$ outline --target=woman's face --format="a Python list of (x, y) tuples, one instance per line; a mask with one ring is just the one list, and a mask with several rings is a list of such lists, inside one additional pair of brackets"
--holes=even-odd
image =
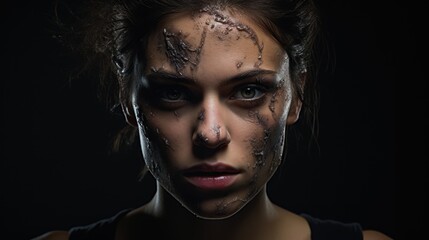
[(276, 41), (249, 18), (243, 15), (213, 8), (206, 8), (195, 14), (174, 14), (167, 17), (158, 25), (148, 41), (146, 56), (147, 61), (143, 79), (136, 80), (133, 90), (133, 108), (139, 131), (142, 151), (146, 165), (161, 185), (188, 209), (201, 218), (223, 218), (233, 215), (250, 201), (266, 184), (281, 162), (285, 137), (285, 125), (296, 121), (300, 107), (291, 107), (293, 101), (288, 57)]

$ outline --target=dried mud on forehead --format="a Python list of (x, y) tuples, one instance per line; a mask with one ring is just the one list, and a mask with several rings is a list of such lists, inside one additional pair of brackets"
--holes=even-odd
[[(228, 35), (229, 33), (235, 29), (239, 32), (243, 32), (246, 33), (246, 37), (250, 39), (257, 47), (258, 51), (258, 58), (259, 62), (256, 64), (262, 64), (262, 52), (264, 47), (263, 43), (258, 40), (258, 37), (255, 31), (247, 25), (240, 22), (226, 15), (221, 12), (219, 7), (213, 6), (208, 6), (200, 10), (200, 14), (204, 13), (208, 14), (213, 17), (212, 21), (222, 24), (226, 26), (223, 32), (224, 35)], [(205, 21), (206, 25), (211, 25), (210, 28), (214, 28), (214, 24), (212, 23), (210, 18)], [(238, 35), (237, 40), (241, 38)]]
[(163, 31), (165, 46), (165, 52), (170, 62), (175, 68), (179, 75), (183, 75), (182, 70), (189, 64), (191, 64), (191, 70), (198, 66), (200, 59), (202, 49), (206, 38), (207, 31), (205, 28), (202, 33), (200, 42), (197, 47), (192, 47), (186, 40), (185, 42), (185, 37), (181, 31), (178, 33), (169, 32), (168, 30), (164, 28)]
[[(183, 34), (183, 30), (176, 32), (169, 31), (165, 27), (163, 30), (163, 41), (165, 45), (165, 53), (171, 64), (175, 67), (176, 71), (179, 75), (183, 75), (183, 71), (189, 64), (191, 71), (197, 68), (201, 58), (201, 54), (207, 35), (207, 28), (214, 29), (215, 27), (215, 23), (220, 23), (226, 27), (218, 34), (217, 38), (221, 41), (225, 40), (228, 35), (234, 30), (238, 32), (235, 36), (235, 40), (239, 40), (243, 36), (253, 42), (253, 44), (257, 47), (258, 55), (254, 65), (255, 67), (259, 67), (263, 63), (262, 56), (264, 46), (263, 42), (260, 42), (256, 33), (252, 28), (247, 25), (235, 20), (229, 16), (223, 14), (218, 7), (209, 6), (200, 10), (198, 16), (193, 15), (192, 17), (195, 22), (199, 21), (196, 18), (202, 18), (202, 14), (208, 14), (209, 16), (202, 25), (197, 23), (195, 28), (196, 30), (203, 28), (198, 46), (194, 46), (185, 40), (187, 36)], [(241, 68), (243, 61), (237, 61), (235, 65), (237, 69)], [(244, 32), (244, 35), (239, 34)], [(228, 39), (233, 39), (232, 37)]]

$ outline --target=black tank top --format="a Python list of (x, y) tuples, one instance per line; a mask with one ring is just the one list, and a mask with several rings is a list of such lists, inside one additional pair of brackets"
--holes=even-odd
[[(363, 237), (361, 225), (357, 223), (345, 223), (328, 219), (326, 220), (319, 219), (306, 214), (300, 214), (308, 221), (311, 231), (311, 240), (363, 240)], [(116, 227), (119, 220), (132, 209), (127, 209), (119, 212), (115, 215), (113, 217), (101, 220), (89, 225), (81, 226), (72, 228), (69, 230), (70, 240), (114, 240)]]
[(101, 220), (91, 224), (82, 226), (74, 227), (69, 230), (69, 240), (114, 240), (117, 223), (119, 222), (122, 217), (133, 209), (126, 209), (119, 212), (112, 217)]
[(309, 224), (311, 231), (311, 240), (363, 240), (363, 235), (361, 225), (357, 223), (345, 223), (328, 219), (326, 220), (315, 218), (307, 214), (301, 214), (301, 216), (305, 218)]

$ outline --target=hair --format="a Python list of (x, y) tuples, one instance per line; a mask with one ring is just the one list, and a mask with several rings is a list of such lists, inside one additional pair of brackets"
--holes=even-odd
[[(303, 104), (302, 116), (309, 125), (313, 136), (317, 131), (318, 92), (316, 85), (318, 66), (317, 56), (319, 27), (319, 14), (314, 2), (310, 0), (113, 0), (109, 1), (98, 0), (94, 1), (86, 1), (83, 15), (78, 24), (68, 35), (79, 41), (79, 49), (87, 61), (86, 69), (93, 69), (94, 63), (99, 75), (100, 95), (108, 108), (114, 111), (120, 109), (120, 101), (129, 101), (130, 85), (133, 79), (141, 77), (145, 62), (145, 51), (148, 37), (153, 31), (159, 21), (169, 14), (184, 12), (194, 13), (208, 6), (215, 6), (245, 13), (270, 34), (283, 48), (289, 56), (291, 77), (293, 88)], [(114, 148), (118, 149), (124, 143), (132, 144), (136, 136), (135, 128), (125, 125), (114, 142)], [(302, 81), (301, 74), (305, 74), (305, 85)]]

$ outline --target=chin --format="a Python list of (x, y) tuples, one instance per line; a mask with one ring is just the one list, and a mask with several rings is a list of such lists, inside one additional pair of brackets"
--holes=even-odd
[(238, 208), (237, 210), (233, 211), (229, 211), (218, 213), (220, 212), (193, 212), (194, 215), (198, 218), (206, 220), (221, 220), (229, 218), (235, 215), (239, 210)]
[(219, 220), (229, 218), (233, 216), (241, 210), (246, 204), (249, 200), (238, 199), (240, 198), (235, 198), (229, 201), (225, 200), (216, 200), (218, 201), (213, 200), (208, 203), (200, 203), (200, 205), (195, 207), (195, 209), (186, 207), (190, 212), (198, 218), (202, 219), (211, 220)]

